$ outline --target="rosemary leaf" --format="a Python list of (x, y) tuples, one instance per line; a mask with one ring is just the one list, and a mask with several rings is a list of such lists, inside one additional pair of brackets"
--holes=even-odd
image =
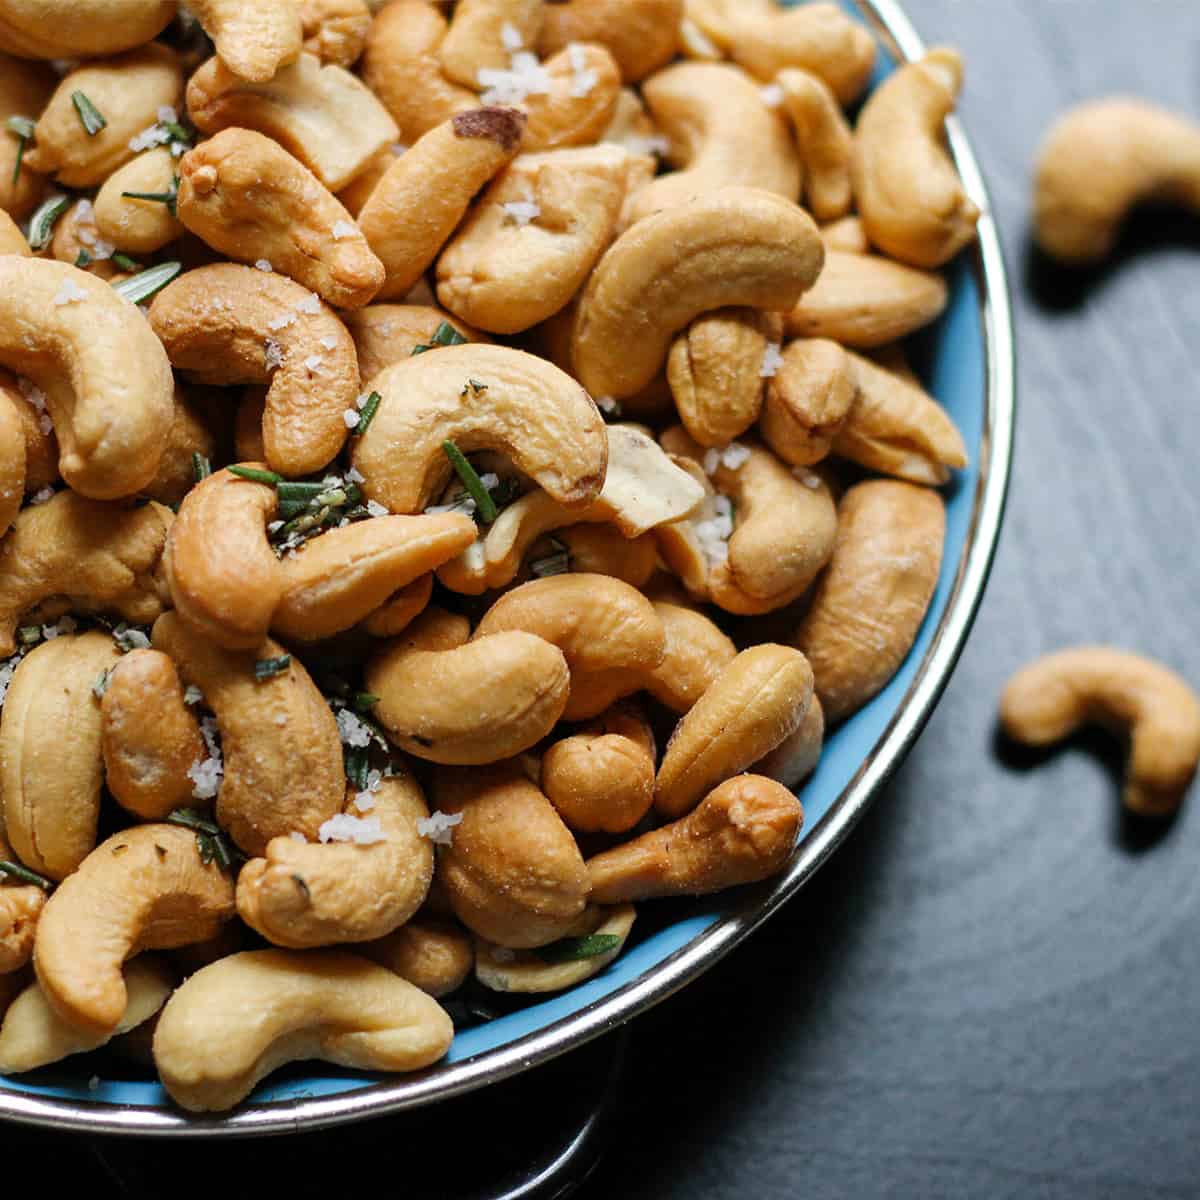
[(292, 661), (290, 653), (277, 657), (257, 660), (254, 665), (254, 673), (256, 681), (264, 681), (287, 671)]
[(545, 962), (555, 964), (579, 961), (607, 954), (621, 945), (621, 937), (611, 934), (593, 934), (582, 937), (563, 939), (537, 949), (533, 952)]
[(28, 241), (31, 249), (36, 250), (44, 249), (50, 242), (56, 221), (64, 213), (71, 203), (71, 198), (62, 194), (50, 198), (40, 205), (31, 218)]
[(445, 440), (442, 445), (443, 451), (455, 470), (464, 486), (475, 502), (478, 515), (484, 524), (491, 524), (498, 518), (499, 511), (491, 495), (483, 485), (478, 474), (452, 440)]
[(75, 90), (71, 95), (72, 102), (83, 126), (88, 136), (94, 136), (107, 126), (107, 121), (83, 91)]
[(132, 272), (138, 272), (142, 270), (141, 264), (137, 263), (134, 259), (120, 252), (116, 252), (111, 256), (111, 261), (122, 270)]
[(157, 265), (112, 285), (113, 289), (130, 302), (137, 304), (149, 299), (173, 280), (182, 272), (182, 262), (172, 261)]
[(362, 436), (374, 418), (381, 402), (381, 395), (377, 392), (371, 392), (360, 411), (359, 422), (354, 431), (355, 436)]
[(468, 340), (446, 321), (442, 321), (434, 332), (429, 343), (415, 345), (409, 356), (414, 356), (437, 348), (463, 344)]
[(0, 876), (5, 876), (29, 884), (35, 885), (48, 892), (52, 890), (55, 885), (50, 880), (32, 871), (20, 864), (9, 860), (0, 860)]
[(192, 465), (195, 482), (198, 483), (209, 477), (212, 473), (212, 469), (211, 464), (208, 458), (198, 452), (192, 452)]
[(283, 477), (272, 471), (238, 465), (228, 467), (230, 473), (245, 479), (272, 486), (276, 486), (283, 481)]

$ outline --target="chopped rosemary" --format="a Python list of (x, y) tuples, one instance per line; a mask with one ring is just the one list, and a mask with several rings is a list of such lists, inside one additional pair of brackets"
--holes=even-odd
[(442, 321), (434, 332), (429, 343), (417, 344), (410, 353), (411, 357), (438, 348), (452, 346), (466, 343), (467, 339), (446, 321)]
[(458, 475), (464, 486), (475, 502), (478, 516), (484, 524), (491, 524), (498, 518), (499, 511), (491, 495), (484, 486), (478, 474), (451, 439), (442, 443), (443, 451)]
[(90, 136), (94, 136), (106, 127), (107, 121), (83, 91), (75, 90), (71, 95), (72, 102), (86, 132)]
[(93, 693), (98, 699), (102, 698), (107, 690), (110, 678), (110, 670), (106, 669), (101, 672), (92, 685), (92, 689)]
[(276, 483), (277, 494), (281, 503), (294, 502), (307, 506), (310, 501), (323, 493), (326, 489), (326, 484), (319, 482), (281, 480)]
[(173, 141), (179, 143), (186, 143), (190, 144), (193, 136), (193, 133), (177, 122), (173, 121), (168, 121), (164, 122), (160, 122), (160, 127), (170, 134)]
[(62, 194), (52, 197), (41, 204), (31, 217), (28, 240), (31, 249), (36, 250), (44, 249), (50, 243), (55, 223), (71, 204), (71, 198)]
[(81, 248), (78, 253), (75, 261), (74, 266), (78, 268), (85, 268), (91, 264), (92, 260), (91, 256), (86, 249)]
[(230, 473), (245, 479), (272, 486), (276, 486), (283, 481), (283, 477), (272, 471), (238, 465), (233, 465), (228, 468)]
[(172, 215), (176, 215), (176, 208), (178, 193), (178, 177), (173, 180), (172, 189), (168, 192), (162, 192), (156, 193), (123, 191), (120, 195), (124, 198), (134, 199), (165, 204)]
[(20, 645), (28, 647), (35, 645), (42, 640), (41, 628), (35, 625), (33, 626), (24, 626), (17, 629), (17, 640)]
[(217, 838), (207, 833), (197, 833), (197, 843), (198, 853), (201, 863), (206, 866), (213, 862), (216, 856), (216, 850)]
[(112, 285), (113, 289), (128, 301), (137, 304), (149, 299), (173, 280), (183, 271), (182, 263), (174, 260), (157, 265)]
[(569, 572), (571, 568), (569, 550), (567, 546), (556, 539), (552, 538), (548, 540), (552, 548), (550, 553), (531, 562), (530, 569), (535, 578), (544, 578)]
[(119, 252), (115, 252), (111, 257), (111, 261), (122, 270), (132, 272), (138, 272), (142, 270), (142, 266), (129, 256)]
[(353, 692), (349, 701), (349, 707), (355, 712), (360, 714), (368, 712), (379, 700), (380, 696), (365, 692)]
[(618, 948), (622, 940), (618, 935), (608, 934), (593, 934), (575, 938), (566, 938), (537, 949), (533, 952), (545, 962), (553, 964), (564, 963), (584, 960), (606, 954)]
[(197, 452), (192, 452), (192, 465), (195, 482), (198, 483), (209, 477), (212, 473), (211, 463), (207, 457)]
[(354, 431), (355, 436), (362, 436), (376, 415), (381, 402), (381, 395), (377, 392), (371, 392), (364, 403), (359, 416), (359, 421)]
[(198, 854), (202, 865), (208, 865), (215, 860), (222, 869), (230, 870), (236, 862), (244, 861), (245, 857), (237, 848), (231, 845), (222, 829), (201, 811), (189, 808), (181, 808), (175, 810), (166, 817), (166, 822), (189, 829), (196, 833)]
[(166, 819), (167, 823), (178, 825), (199, 832), (219, 837), (222, 831), (216, 823), (207, 817), (199, 810), (191, 808), (180, 808), (171, 812)]
[(50, 880), (32, 871), (20, 864), (9, 860), (0, 860), (0, 874), (22, 882), (38, 886), (49, 893), (55, 885)]
[(18, 115), (13, 115), (8, 118), (6, 123), (8, 130), (18, 138), (18, 147), (10, 184), (15, 187), (19, 179), (24, 155), (28, 142), (33, 139), (35, 130), (35, 122), (30, 118)]
[(254, 665), (254, 674), (257, 681), (264, 681), (287, 671), (292, 661), (290, 653), (277, 657), (257, 660)]
[(360, 791), (368, 788), (369, 778), (369, 768), (368, 751), (366, 747), (357, 747), (345, 746), (344, 751), (344, 759), (345, 773), (348, 780)]

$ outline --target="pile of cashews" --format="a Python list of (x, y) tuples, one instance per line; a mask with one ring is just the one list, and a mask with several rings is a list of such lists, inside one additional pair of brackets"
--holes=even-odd
[(942, 140), (963, 76), (958, 54), (941, 48), (891, 74), (847, 121), (875, 69), (874, 40), (835, 4), (756, 0), (259, 0), (62, 0), (0, 3), (0, 446), (0, 1074), (27, 1071), (85, 1050), (147, 1054), (171, 1097), (188, 1111), (229, 1110), (283, 1062), (314, 1058), (368, 1071), (415, 1071), (443, 1057), (455, 1027), (443, 1001), (461, 988), (535, 994), (572, 986), (604, 969), (626, 944), (640, 900), (704, 894), (765, 879), (787, 866), (803, 819), (795, 790), (817, 765), (826, 725), (847, 719), (887, 683), (911, 649), (938, 580), (946, 526), (940, 487), (968, 462), (960, 431), (906, 364), (901, 341), (943, 312), (948, 289), (938, 269), (974, 240), (977, 217)]

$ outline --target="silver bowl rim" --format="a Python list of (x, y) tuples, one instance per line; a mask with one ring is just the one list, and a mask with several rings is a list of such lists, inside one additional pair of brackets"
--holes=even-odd
[[(743, 902), (640, 977), (585, 1008), (503, 1046), (414, 1075), (331, 1096), (247, 1105), (221, 1117), (197, 1117), (154, 1106), (113, 1104), (32, 1095), (0, 1087), (0, 1117), (17, 1123), (102, 1134), (247, 1137), (311, 1131), (348, 1122), (393, 1114), (446, 1099), (516, 1075), (606, 1033), (671, 996), (725, 956), (805, 885), (849, 834), (918, 737), (948, 681), (975, 618), (997, 546), (1012, 463), (1015, 412), (1014, 339), (1005, 262), (985, 182), (958, 118), (947, 120), (948, 142), (968, 192), (983, 213), (971, 264), (978, 282), (986, 361), (985, 413), (978, 478), (966, 545), (943, 616), (918, 671), (876, 747), (809, 836), (784, 874), (749, 892)], [(869, 24), (901, 61), (923, 56), (926, 47), (897, 0), (854, 0)]]

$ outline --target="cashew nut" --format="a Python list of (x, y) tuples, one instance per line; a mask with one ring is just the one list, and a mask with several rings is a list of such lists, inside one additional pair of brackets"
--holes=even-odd
[(872, 480), (850, 487), (839, 505), (837, 538), (828, 568), (819, 580), (811, 604), (792, 639), (810, 661), (827, 723), (837, 723), (855, 712), (891, 679), (912, 647), (931, 600), (940, 573), (945, 529), (945, 510), (941, 495), (930, 489), (896, 481)]
[(823, 747), (825, 723), (823, 710), (819, 698), (814, 694), (801, 723), (794, 732), (752, 767), (753, 772), (775, 780), (790, 789), (795, 789), (816, 769)]
[(236, 76), (244, 80), (261, 83), (269, 82), (281, 67), (296, 60), (300, 54), (303, 37), (299, 5), (291, 0), (189, 0), (190, 9), (214, 44), (221, 63)]
[[(83, 250), (90, 256), (102, 241), (99, 230), (95, 222), (95, 211), (91, 200), (81, 199), (74, 201), (54, 224), (49, 250), (52, 258), (60, 262), (74, 265)], [(117, 280), (121, 273), (111, 258), (94, 259), (85, 269), (95, 277), (109, 281)]]
[(344, 798), (344, 777), (341, 744), (335, 717), (303, 666), (293, 657), (285, 670), (261, 681), (255, 678), (255, 660), (283, 655), (283, 647), (268, 639), (254, 652), (225, 651), (188, 627), (177, 613), (167, 612), (155, 622), (152, 637), (155, 646), (171, 656), (184, 682), (198, 686), (217, 719), (223, 751), (223, 775), (216, 807), (217, 819), (246, 854), (261, 855), (270, 839), (296, 831), (315, 839), (322, 824), (341, 810)]
[(561, 0), (545, 4), (541, 33), (537, 43), (538, 53), (544, 58), (566, 48), (572, 43), (590, 42), (605, 46), (618, 65), (624, 83), (635, 83), (672, 61), (678, 46), (678, 32), (684, 9), (683, 0)]
[(529, 115), (523, 145), (527, 151), (545, 151), (557, 148), (592, 144), (598, 141), (611, 122), (615, 112), (621, 84), (620, 70), (611, 54), (602, 45), (578, 44), (552, 56), (544, 65), (549, 91), (529, 95), (522, 106)]
[(301, 0), (300, 9), (305, 51), (314, 55), (323, 62), (350, 68), (362, 54), (372, 23), (371, 10), (364, 0)]
[[(24, 61), (0, 52), (0, 124), (16, 115), (35, 120), (51, 97), (58, 82), (58, 76), (46, 64)], [(23, 151), (20, 172), (16, 168), (17, 156), (22, 147), (21, 140), (14, 136), (0, 137), (0, 209), (6, 212), (15, 220), (22, 220), (32, 212), (44, 194), (44, 178), (27, 166)], [(0, 8), (0, 41), (8, 42), (4, 32), (4, 18)]]
[(862, 226), (861, 218), (856, 215), (849, 215), (822, 225), (819, 230), (828, 251), (837, 251), (865, 255), (870, 252), (870, 243)]
[(419, 915), (383, 938), (355, 946), (358, 952), (392, 971), (435, 999), (453, 993), (466, 981), (474, 964), (473, 940), (457, 924), (425, 914)]
[(446, 323), (468, 342), (491, 340), (471, 326), (437, 307), (413, 304), (389, 304), (377, 303), (343, 315), (343, 319), (354, 340), (362, 379), (368, 383), (385, 368), (410, 357), (417, 345), (431, 345), (434, 334), (442, 323)]
[(23, 57), (46, 59), (90, 58), (110, 56), (150, 41), (164, 29), (176, 12), (173, 0), (80, 0), (48, 11), (43, 0), (3, 0), (0, 4), (0, 40), (8, 50)]
[(858, 377), (846, 352), (837, 342), (823, 339), (797, 339), (783, 349), (783, 360), (775, 376), (768, 381), (759, 427), (762, 437), (779, 458), (790, 465), (807, 466), (821, 461), (829, 455), (839, 434), (845, 426), (858, 396)]
[[(46, 900), (46, 891), (39, 885), (21, 883), (4, 876), (0, 881), (0, 1015), (4, 1014), (4, 991), (11, 975), (26, 966), (32, 955), (37, 923)], [(4, 835), (0, 832), (0, 859), (14, 862), (15, 856)]]
[(175, 160), (167, 148), (157, 147), (142, 153), (107, 177), (96, 196), (94, 207), (95, 226), (101, 236), (122, 251), (133, 254), (153, 254), (182, 235), (183, 227), (169, 206), (160, 202), (129, 198), (125, 193), (163, 194), (172, 191), (176, 169)]
[(1139, 816), (1166, 817), (1176, 812), (1194, 777), (1200, 756), (1200, 699), (1186, 681), (1163, 664), (1139, 655), (1106, 646), (1078, 646), (1050, 654), (1021, 669), (1007, 683), (1000, 701), (1000, 719), (1008, 737), (1033, 746), (1048, 746), (1074, 733), (1081, 725), (1097, 722), (1128, 738), (1129, 751), (1123, 795), (1124, 807)]
[(460, 113), (427, 133), (389, 167), (359, 214), (359, 227), (386, 270), (386, 279), (378, 295), (383, 299), (404, 296), (422, 276), (463, 218), (474, 196), (517, 153), (526, 119), (517, 109), (479, 108)]
[(272, 139), (251, 130), (229, 128), (202, 143), (180, 159), (177, 207), (181, 223), (211, 246), (236, 261), (253, 264), (264, 261), (338, 308), (359, 308), (368, 302), (383, 285), (384, 269), (347, 211), (307, 168)]
[(645, 218), (626, 231), (599, 261), (586, 286), (579, 307), (573, 341), (573, 359), (580, 381), (593, 394), (624, 398), (647, 386), (666, 359), (672, 336), (702, 312), (731, 305), (789, 310), (819, 275), (825, 251), (813, 221), (799, 206), (781, 197), (757, 189), (730, 187)]
[[(444, 1055), (453, 1037), (453, 1022), (434, 1000), (387, 969), (355, 955), (329, 950), (306, 952), (259, 950), (239, 953), (204, 967), (176, 990), (161, 1014), (154, 1039), (154, 1060), (165, 1088), (178, 1105), (191, 1111), (221, 1111), (235, 1106), (264, 1077), (288, 1062), (315, 1059), (361, 1070), (409, 1071), (430, 1065)], [(255, 1013), (254, 1021), (245, 1020), (246, 1011)]]
[(370, 381), (383, 400), (366, 433), (354, 441), (353, 465), (364, 477), (363, 492), (395, 513), (420, 513), (445, 485), (453, 470), (441, 447), (451, 439), (464, 454), (484, 449), (501, 451), (559, 503), (573, 509), (582, 509), (598, 497), (604, 482), (608, 454), (605, 424), (587, 393), (570, 376), (542, 359), (507, 347), (461, 344), (394, 363)]
[(263, 421), (263, 441), (269, 467), (291, 477), (320, 470), (339, 452), (348, 433), (343, 414), (353, 407), (360, 383), (353, 341), (339, 319), (311, 293), (285, 277), (236, 264), (220, 263), (186, 272), (156, 296), (150, 310), (150, 328), (158, 336), (173, 366), (188, 373), (199, 382), (221, 385), (240, 383), (269, 384)]
[(148, 824), (125, 829), (98, 845), (49, 898), (38, 923), (33, 964), (44, 995), (59, 1015), (73, 1025), (98, 1037), (113, 1034), (127, 1007), (128, 994), (122, 972), (124, 962), (144, 950), (169, 949), (209, 938), (235, 913), (233, 881), (214, 862), (202, 863), (195, 833), (174, 825)]
[(101, 701), (101, 744), (107, 787), (122, 808), (147, 821), (165, 820), (175, 809), (191, 805), (193, 783), (187, 772), (206, 755), (196, 716), (186, 702), (176, 668), (168, 656), (156, 650), (136, 649), (122, 657), (108, 673)]
[(832, 91), (818, 75), (802, 69), (788, 69), (780, 72), (775, 82), (783, 93), (783, 105), (791, 121), (799, 147), (804, 176), (804, 196), (807, 207), (817, 221), (826, 222), (843, 217), (850, 211), (853, 201), (851, 170), (854, 143), (852, 132)]
[(449, 79), (466, 87), (480, 87), (479, 70), (508, 68), (511, 50), (505, 36), (506, 27), (510, 27), (522, 47), (535, 47), (541, 28), (544, 5), (543, 0), (458, 0), (451, 24), (439, 50), (442, 68)]
[(958, 251), (975, 240), (980, 211), (967, 194), (944, 144), (943, 122), (953, 108), (962, 83), (962, 60), (956, 51), (942, 46), (929, 51), (922, 60), (902, 66), (875, 90), (864, 105), (856, 126), (853, 172), (854, 191), (865, 230), (872, 243), (891, 256), (916, 267), (935, 268), (949, 261)]
[(588, 859), (592, 903), (617, 904), (658, 897), (708, 894), (741, 884), (763, 880), (781, 870), (792, 852), (804, 815), (799, 801), (786, 787), (763, 776), (746, 774), (726, 780), (709, 792), (695, 809), (680, 819)]
[[(195, 483), (194, 454), (212, 460), (218, 449), (218, 432), (224, 434), (222, 416), (208, 398), (195, 393), (189, 395), (177, 384), (174, 390), (173, 419), (155, 477), (143, 490), (143, 494), (165, 505), (177, 507)], [(217, 404), (223, 404), (225, 398), (217, 397)], [(261, 411), (258, 424), (261, 430)]]
[(432, 595), (433, 575), (429, 574), (422, 577), (393, 594), (386, 603), (365, 619), (362, 626), (369, 635), (376, 637), (392, 637), (402, 632), (427, 608)]
[(666, 632), (666, 651), (663, 661), (643, 682), (645, 689), (666, 707), (677, 713), (688, 712), (738, 654), (735, 645), (703, 612), (672, 599), (655, 598), (652, 604)]
[(17, 517), (22, 505), (26, 488), (26, 446), (25, 423), (22, 417), (19, 400), (11, 395), (6, 387), (0, 385), (0, 536), (7, 532)]
[(479, 770), (441, 769), (434, 780), (437, 809), (449, 815), (462, 815), (462, 821), (453, 828), (452, 841), (439, 849), (437, 873), (447, 891), (455, 914), (471, 930), (494, 944), (518, 950), (546, 945), (566, 935), (585, 908), (588, 891), (587, 871), (575, 841), (549, 801), (515, 763), (505, 763)]
[(467, 644), (468, 626), (438, 609), (429, 607), (396, 641), (381, 649), (366, 663), (365, 686), (379, 698), (373, 713), (395, 743), (418, 758), (450, 764), (485, 764), (509, 758), (532, 746), (551, 730), (563, 712), (569, 689), (569, 673), (563, 653), (543, 639), (526, 632), (503, 632)]
[(555, 539), (565, 545), (571, 569), (578, 572), (613, 576), (638, 589), (645, 585), (656, 570), (658, 557), (657, 544), (652, 532), (633, 538), (626, 538), (616, 527), (606, 524), (577, 524), (555, 531)]

